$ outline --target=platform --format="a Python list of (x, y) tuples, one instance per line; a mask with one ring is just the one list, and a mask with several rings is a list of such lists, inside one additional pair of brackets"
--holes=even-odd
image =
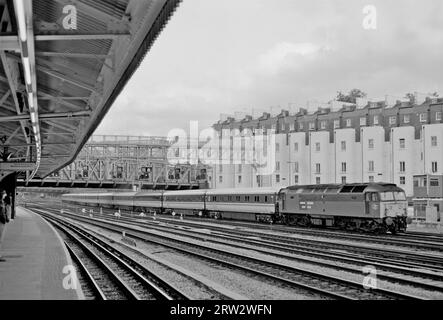
[(23, 208), (16, 208), (16, 219), (12, 222), (7, 224), (4, 241), (0, 249), (2, 256), (7, 260), (0, 263), (0, 300), (8, 299), (13, 300), (74, 300), (83, 299), (83, 294), (80, 288), (67, 290), (63, 288), (63, 279), (67, 276), (63, 272), (63, 268), (71, 263), (71, 259), (60, 237), (56, 232), (54, 228), (39, 216)]

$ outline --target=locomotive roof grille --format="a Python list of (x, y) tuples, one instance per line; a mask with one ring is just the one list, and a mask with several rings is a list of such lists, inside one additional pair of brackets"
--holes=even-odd
[(392, 183), (356, 183), (352, 184), (333, 184), (311, 185), (304, 185), (290, 186), (285, 189), (292, 190), (298, 193), (361, 193), (370, 191), (371, 192), (396, 191), (404, 191)]

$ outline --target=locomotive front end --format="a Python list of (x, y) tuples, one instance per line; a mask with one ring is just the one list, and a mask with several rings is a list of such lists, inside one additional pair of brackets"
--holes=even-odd
[(397, 187), (393, 190), (385, 191), (379, 193), (380, 199), (380, 216), (386, 228), (392, 233), (405, 232), (407, 227), (407, 208), (408, 206), (405, 194), (403, 190)]

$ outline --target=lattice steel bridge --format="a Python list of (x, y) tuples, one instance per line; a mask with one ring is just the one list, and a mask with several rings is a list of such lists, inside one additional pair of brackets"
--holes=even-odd
[(43, 179), (33, 179), (27, 182), (24, 178), (18, 180), (18, 186), (41, 187), (105, 188), (160, 189), (186, 189), (205, 188), (209, 187), (209, 181), (212, 180), (210, 167), (202, 164), (192, 164), (186, 160), (190, 149), (185, 150), (174, 148), (174, 139), (162, 137), (112, 136), (95, 135), (90, 138), (73, 163)]

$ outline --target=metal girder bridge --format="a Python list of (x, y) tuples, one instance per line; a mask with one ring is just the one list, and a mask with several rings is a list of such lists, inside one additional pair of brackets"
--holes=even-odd
[[(45, 179), (33, 179), (29, 181), (21, 180), (17, 181), (19, 186), (58, 187), (68, 187), (103, 188), (107, 189), (114, 188), (133, 188), (134, 186), (138, 189), (183, 189), (208, 188), (208, 175), (211, 171), (208, 166), (201, 164), (192, 164), (188, 161), (176, 161), (186, 159), (177, 153), (177, 149), (173, 148), (174, 140), (163, 137), (108, 136), (92, 136), (73, 163), (53, 173)], [(189, 149), (185, 148), (186, 153), (189, 154)]]
[(179, 4), (179, 0), (0, 0), (0, 181), (8, 175), (24, 172), (23, 179), (43, 178), (65, 167), (74, 160), (139, 65), (146, 54)]

